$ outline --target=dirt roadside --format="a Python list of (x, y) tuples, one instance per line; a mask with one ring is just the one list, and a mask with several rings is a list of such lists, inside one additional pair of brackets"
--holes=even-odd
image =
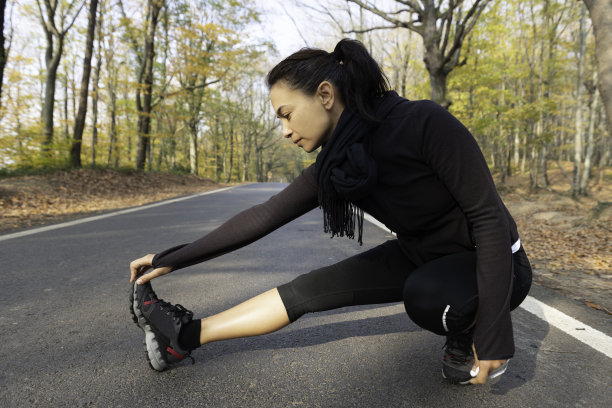
[[(538, 284), (551, 288), (604, 313), (612, 314), (612, 187), (609, 182), (591, 188), (591, 196), (575, 200), (568, 194), (569, 184), (558, 170), (549, 173), (552, 188), (533, 193), (522, 187), (528, 184), (527, 175), (512, 177), (501, 190), (504, 201), (517, 222), (522, 241), (534, 269), (534, 281)], [(24, 176), (0, 179), (0, 235), (38, 226), (56, 223), (118, 209), (224, 187), (209, 180), (193, 176), (161, 173), (121, 172), (108, 169), (81, 169), (34, 176)]]

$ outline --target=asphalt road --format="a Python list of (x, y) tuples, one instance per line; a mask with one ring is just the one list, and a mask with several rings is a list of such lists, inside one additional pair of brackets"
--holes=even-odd
[[(132, 323), (128, 309), (128, 264), (133, 258), (192, 240), (208, 232), (236, 212), (265, 200), (283, 185), (267, 184), (238, 187), (221, 192), (67, 227), (0, 241), (1, 276), (0, 301), (0, 407), (44, 406), (129, 406), (284, 407), (446, 407), (612, 407), (612, 364), (609, 358), (520, 308), (513, 312), (516, 354), (507, 373), (496, 383), (484, 386), (453, 386), (443, 381), (440, 374), (443, 339), (417, 327), (406, 317), (401, 304), (381, 305), (343, 309), (305, 316), (285, 329), (270, 335), (210, 344), (194, 351), (195, 365), (187, 363), (161, 374), (150, 370), (144, 357), (142, 332)], [(332, 263), (392, 238), (376, 226), (366, 222), (363, 247), (349, 239), (330, 238), (322, 233), (321, 214), (317, 209), (244, 249), (153, 281), (158, 296), (191, 309), (200, 317), (213, 314), (317, 267)], [(612, 328), (610, 317), (575, 303), (545, 289), (535, 286), (530, 294), (610, 335)]]

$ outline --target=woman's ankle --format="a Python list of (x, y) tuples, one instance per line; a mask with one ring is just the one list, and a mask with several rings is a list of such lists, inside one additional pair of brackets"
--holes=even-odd
[(201, 329), (201, 320), (197, 319), (194, 319), (181, 328), (179, 336), (179, 345), (185, 349), (190, 351), (197, 348), (201, 345), (200, 339)]

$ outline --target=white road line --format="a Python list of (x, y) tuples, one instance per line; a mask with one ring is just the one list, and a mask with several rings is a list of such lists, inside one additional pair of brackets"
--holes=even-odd
[[(612, 359), (612, 338), (604, 333), (589, 326), (538, 300), (531, 296), (527, 296), (520, 306), (523, 309), (543, 320), (552, 326), (575, 338), (583, 343)], [(386, 231), (392, 233), (386, 226), (378, 221), (368, 214), (365, 214), (365, 219), (373, 224)]]
[(612, 358), (612, 338), (602, 332), (591, 327), (528, 295), (520, 307), (582, 342), (586, 344), (610, 358)]
[(137, 207), (126, 209), (100, 215), (79, 219), (72, 221), (47, 226), (0, 236), (0, 241), (3, 241), (30, 235), (38, 233), (76, 225), (89, 222), (142, 210), (182, 201), (193, 198), (224, 191), (225, 191), (234, 187), (226, 187), (197, 194), (183, 197), (171, 199)]

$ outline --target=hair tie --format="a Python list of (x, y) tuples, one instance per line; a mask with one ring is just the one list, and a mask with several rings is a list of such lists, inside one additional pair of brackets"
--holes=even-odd
[(329, 54), (333, 57), (334, 61), (335, 60), (341, 65), (343, 65), (343, 62), (342, 57), (339, 52), (336, 51), (336, 48), (334, 51)]

